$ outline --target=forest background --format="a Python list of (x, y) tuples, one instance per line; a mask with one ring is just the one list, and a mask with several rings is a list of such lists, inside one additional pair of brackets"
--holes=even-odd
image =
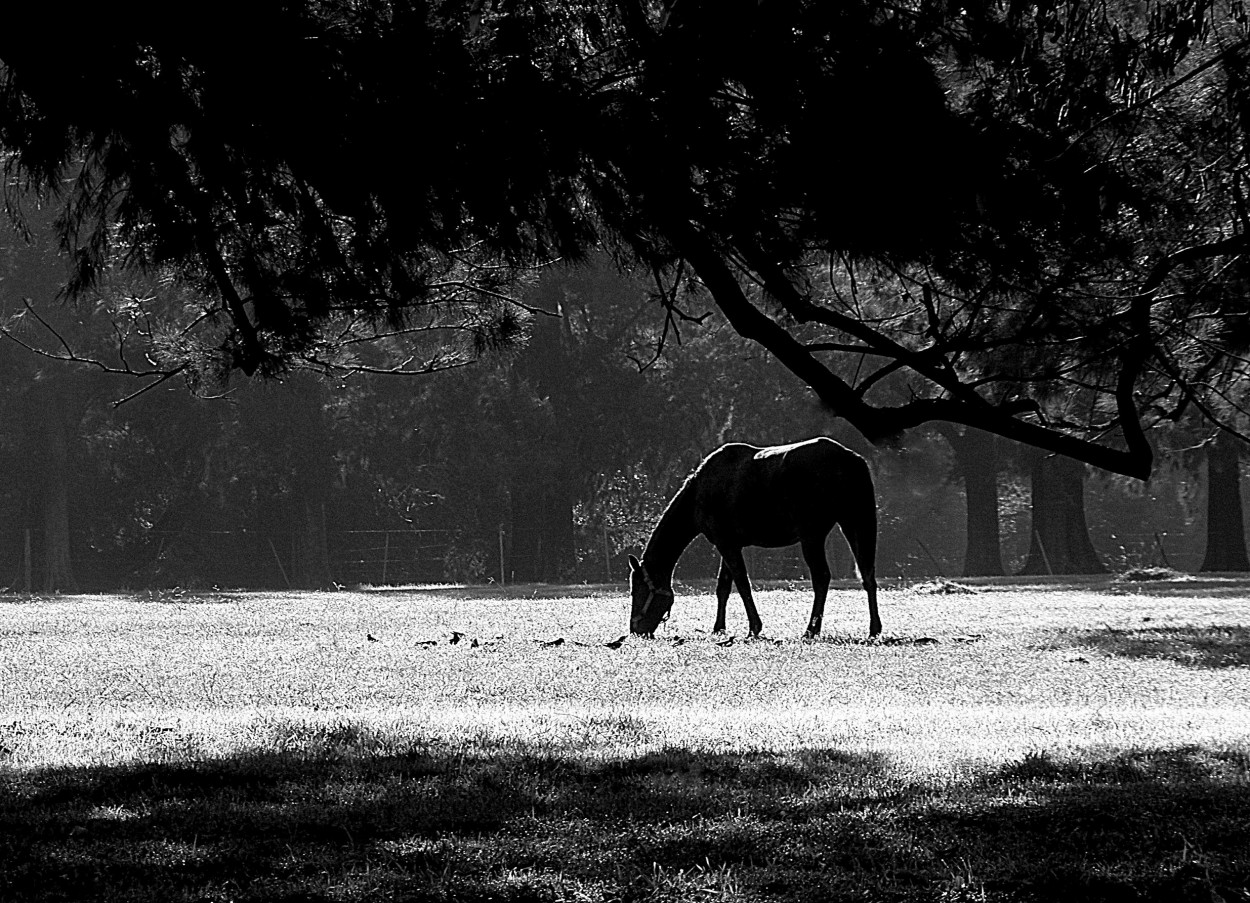
[[(387, 583), (620, 581), (628, 552), (638, 552), (668, 498), (707, 452), (727, 440), (769, 445), (830, 433), (871, 459), (881, 516), (880, 571), (889, 578), (1055, 571), (1035, 539), (1033, 505), (1063, 506), (1052, 482), (1034, 487), (1035, 468), (1054, 457), (947, 425), (910, 435), (907, 444), (875, 448), (834, 418), (783, 368), (714, 313), (666, 337), (651, 283), (601, 255), (588, 266), (546, 268), (529, 279), (518, 297), (533, 311), (519, 341), (445, 370), (414, 375), (301, 368), (278, 380), (244, 380), (204, 398), (177, 380), (137, 394), (134, 376), (103, 372), (83, 356), (114, 353), (132, 284), (73, 305), (59, 298), (65, 262), (50, 243), (32, 245), (13, 234), (6, 247), (0, 294), (8, 328), (0, 353), (4, 374), (2, 456), (0, 580), (11, 589), (41, 590), (238, 587), (303, 588)], [(1156, 433), (1160, 466), (1146, 483), (1077, 466), (1076, 530), (1092, 540), (1092, 565), (1060, 567), (1059, 572), (1163, 566), (1195, 571), (1203, 567), (1211, 502), (1240, 523), (1240, 468), (1213, 497), (1207, 490), (1214, 428), (1197, 422)], [(798, 550), (756, 550), (751, 563), (756, 578), (806, 578)], [(996, 535), (969, 538), (968, 474), (985, 496), (988, 473)], [(716, 552), (701, 540), (686, 555), (678, 574), (688, 579), (716, 576)], [(839, 534), (829, 542), (836, 575), (851, 576), (853, 564)]]

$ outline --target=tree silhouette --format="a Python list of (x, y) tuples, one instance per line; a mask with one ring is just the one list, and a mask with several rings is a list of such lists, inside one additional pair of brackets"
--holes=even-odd
[[(97, 9), (67, 20), (56, 8), (29, 7), (0, 37), (0, 136), (14, 181), (65, 191), (64, 239), (77, 255), (77, 285), (90, 285), (117, 251), (133, 261), (174, 267), (213, 299), (206, 313), (222, 324), (221, 359), (246, 372), (277, 373), (322, 340), (328, 323), (344, 315), (395, 327), (420, 314), (488, 343), (517, 332), (520, 311), (499, 298), (516, 269), (559, 257), (575, 261), (605, 241), (661, 273), (686, 265), (736, 330), (766, 348), (838, 415), (875, 441), (935, 419), (956, 422), (1139, 478), (1151, 471), (1147, 425), (1202, 400), (1206, 362), (1222, 353), (1209, 335), (1244, 329), (1237, 308), (1221, 304), (1247, 242), (1243, 215), (1246, 28), (1239, 3), (1060, 4), (819, 2), (531, 3), (224, 4), (189, 29), (179, 17)], [(880, 319), (841, 297), (825, 273), (859, 267), (902, 273), (908, 316)], [(1050, 422), (1042, 402), (1056, 372), (1097, 396), (1095, 423)], [(873, 396), (883, 373), (910, 372), (928, 388), (902, 404)], [(878, 363), (849, 382), (826, 357), (852, 355)], [(986, 363), (1035, 360), (1039, 342), (1054, 362), (1039, 375)], [(50, 55), (30, 34), (57, 34), (60, 52)], [(804, 337), (812, 327), (832, 334), (814, 348)]]

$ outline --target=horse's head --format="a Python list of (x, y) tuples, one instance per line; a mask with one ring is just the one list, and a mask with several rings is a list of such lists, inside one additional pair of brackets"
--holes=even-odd
[(652, 635), (662, 621), (666, 620), (674, 600), (674, 595), (672, 589), (657, 585), (642, 563), (635, 556), (629, 555), (630, 586), (632, 601), (630, 627), (631, 633), (648, 636)]

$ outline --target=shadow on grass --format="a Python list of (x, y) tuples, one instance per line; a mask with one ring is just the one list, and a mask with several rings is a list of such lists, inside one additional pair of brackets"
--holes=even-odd
[(1082, 632), (1073, 639), (1073, 645), (1091, 647), (1111, 655), (1132, 658), (1146, 658), (1168, 660), (1196, 668), (1212, 669), (1250, 667), (1250, 627), (1237, 626), (1188, 627), (1164, 627), (1133, 629), (1109, 629)]
[(965, 783), (903, 780), (880, 757), (827, 749), (741, 754), (669, 749), (616, 760), (562, 755), (509, 743), (458, 749), (427, 742), (396, 750), (381, 738), (345, 728), (295, 753), (255, 753), (185, 764), (13, 773), (0, 786), (0, 900), (362, 900), (448, 901), (639, 900), (1018, 899), (1126, 900), (1245, 899), (1250, 876), (1250, 793), (1245, 756), (1197, 749), (1139, 752), (1092, 762), (1056, 761), (1038, 754)]

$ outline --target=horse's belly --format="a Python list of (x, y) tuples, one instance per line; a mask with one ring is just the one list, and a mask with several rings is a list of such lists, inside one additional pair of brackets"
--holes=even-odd
[(774, 548), (789, 546), (799, 542), (800, 538), (797, 531), (785, 532), (765, 531), (746, 535), (741, 545)]
[(703, 532), (714, 545), (734, 547), (751, 546), (773, 548), (785, 547), (800, 542), (801, 535), (798, 525), (783, 513), (746, 519), (720, 519)]

